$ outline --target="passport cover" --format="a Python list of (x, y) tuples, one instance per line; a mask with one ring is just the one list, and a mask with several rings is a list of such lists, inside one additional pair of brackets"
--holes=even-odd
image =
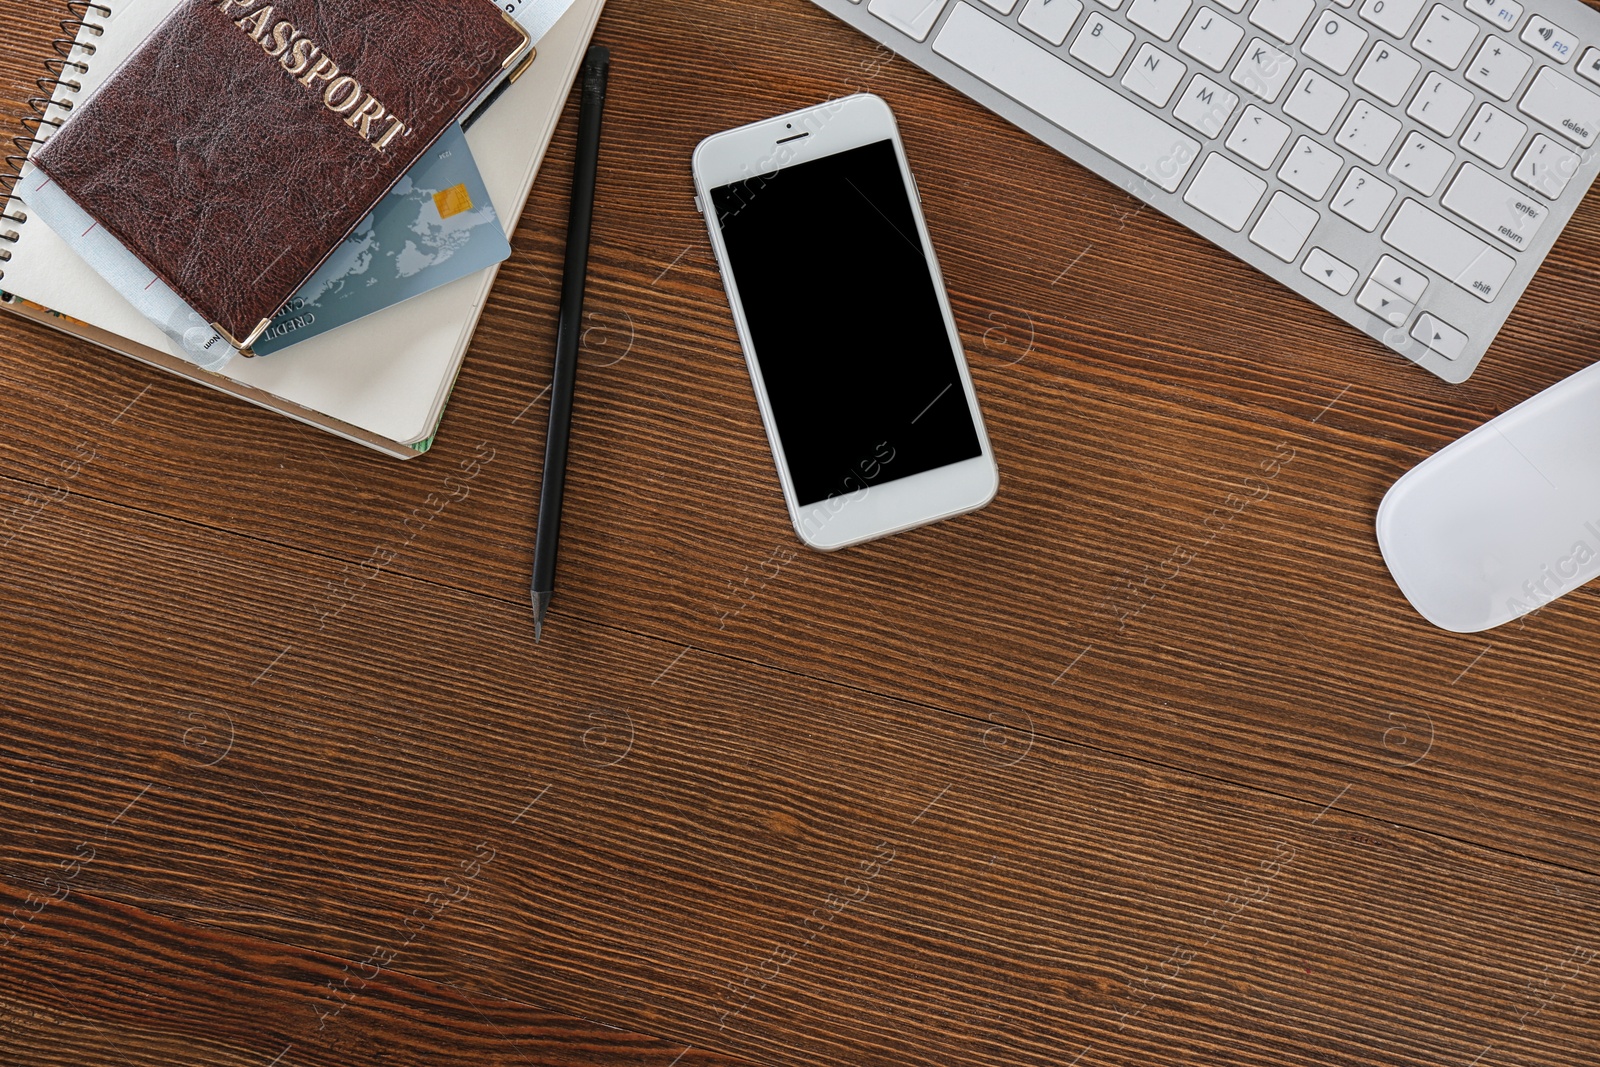
[(490, 0), (185, 0), (33, 158), (39, 168), (175, 292), (239, 347), (247, 349), (295, 293), (428, 148), (527, 47), (528, 36)]

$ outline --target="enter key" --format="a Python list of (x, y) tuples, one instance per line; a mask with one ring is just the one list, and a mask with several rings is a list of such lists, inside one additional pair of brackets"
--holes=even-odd
[(1516, 249), (1523, 250), (1529, 246), (1548, 214), (1548, 210), (1531, 195), (1503, 182), (1470, 163), (1465, 165), (1441, 201), (1445, 208)]

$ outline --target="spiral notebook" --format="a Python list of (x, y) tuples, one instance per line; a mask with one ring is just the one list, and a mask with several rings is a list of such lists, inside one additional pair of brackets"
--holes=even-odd
[[(170, 338), (132, 307), (46, 227), (26, 222), (26, 204), (13, 198), (0, 219), (1, 283), (7, 310), (399, 458), (411, 458), (428, 450), (496, 274), (496, 268), (462, 279), (270, 356), (234, 359), (219, 372), (205, 371), (180, 356)], [(578, 0), (538, 42), (536, 61), (468, 131), (467, 139), (499, 218), (509, 230), (519, 218), (605, 0)], [(54, 103), (26, 129), (46, 136), (66, 116), (74, 98), (87, 97), (181, 0), (99, 0), (84, 18), (63, 23), (77, 28), (75, 40), (61, 39), (43, 67), (55, 90)]]

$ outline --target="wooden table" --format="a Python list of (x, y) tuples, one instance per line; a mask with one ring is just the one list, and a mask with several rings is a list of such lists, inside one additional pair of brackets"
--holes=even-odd
[[(1377, 501), (1401, 472), (1470, 428), (1594, 360), (1600, 328), (1600, 201), (1586, 202), (1475, 378), (1447, 387), (798, 0), (612, 0), (598, 34), (615, 52), (557, 601), (542, 644), (533, 643), (527, 588), (576, 108), (569, 108), (431, 455), (403, 465), (34, 326), (0, 316), (0, 649), (0, 914), (0, 1060), (7, 1064), (209, 1066), (613, 1064), (1356, 1065), (1573, 1067), (1600, 1057), (1600, 597), (1593, 586), (1502, 630), (1463, 638), (1431, 628), (1389, 580), (1372, 533)], [(985, 512), (832, 556), (803, 550), (790, 530), (687, 170), (692, 145), (707, 133), (855, 89), (881, 93), (900, 116), (1002, 471), (1001, 496)], [(55, 20), (31, 0), (0, 0), (4, 97), (28, 93)]]

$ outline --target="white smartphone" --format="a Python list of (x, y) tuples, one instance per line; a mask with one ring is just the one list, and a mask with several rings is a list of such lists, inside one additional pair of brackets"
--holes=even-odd
[(994, 498), (999, 477), (896, 123), (884, 100), (863, 93), (717, 134), (701, 142), (692, 158), (698, 205), (706, 219), (794, 527), (805, 544), (824, 550), (836, 549), (978, 509)]

